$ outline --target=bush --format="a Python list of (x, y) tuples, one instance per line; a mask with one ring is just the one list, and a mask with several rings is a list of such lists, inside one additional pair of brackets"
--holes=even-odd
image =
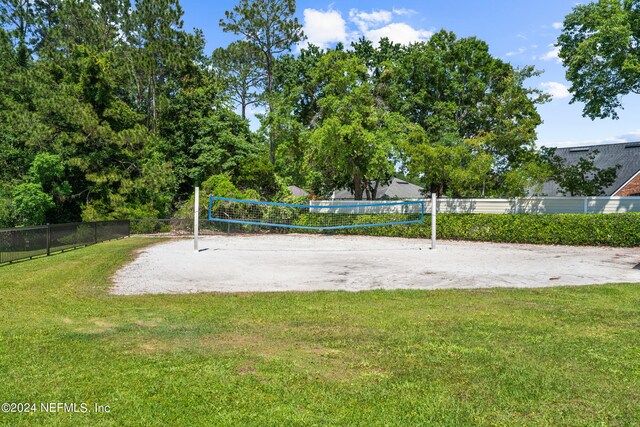
[(18, 185), (14, 188), (12, 193), (13, 207), (18, 225), (40, 225), (46, 223), (46, 213), (55, 206), (52, 196), (44, 192), (40, 184), (30, 183), (24, 183)]
[[(438, 214), (437, 237), (441, 239), (517, 243), (627, 247), (640, 246), (640, 213), (621, 213), (617, 214), (444, 214)], [(415, 224), (337, 230), (339, 234), (416, 238), (430, 238), (431, 230), (430, 216), (426, 216), (424, 222)], [(299, 225), (321, 225), (321, 221), (310, 216), (301, 216)], [(374, 218), (360, 217), (359, 222), (375, 222)]]

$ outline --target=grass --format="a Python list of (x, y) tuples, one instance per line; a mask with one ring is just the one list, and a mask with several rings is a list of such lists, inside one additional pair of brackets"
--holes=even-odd
[(108, 294), (109, 277), (142, 247), (158, 240), (132, 238), (89, 247), (52, 257), (0, 267), (0, 402), (78, 403), (109, 405), (110, 413), (50, 413), (0, 414), (0, 425), (313, 425), (638, 425), (640, 413), (640, 287), (634, 284), (531, 290), (320, 292), (304, 293), (119, 296)]

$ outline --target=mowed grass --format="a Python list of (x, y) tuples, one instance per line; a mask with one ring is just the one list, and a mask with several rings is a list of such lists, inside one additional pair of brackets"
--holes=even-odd
[(352, 425), (637, 425), (640, 421), (640, 286), (635, 284), (531, 290), (323, 292), (305, 293), (163, 295), (153, 296), (117, 296), (109, 294), (110, 276), (142, 247), (157, 241), (133, 238), (93, 246), (42, 259), (0, 267), (0, 402), (78, 403), (109, 405), (110, 413), (46, 413), (41, 410), (30, 414), (0, 413), (0, 424), (9, 425)]

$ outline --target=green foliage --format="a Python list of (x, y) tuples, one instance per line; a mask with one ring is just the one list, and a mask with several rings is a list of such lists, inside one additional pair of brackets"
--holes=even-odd
[(46, 213), (55, 206), (51, 195), (45, 193), (41, 185), (34, 183), (24, 183), (15, 186), (12, 192), (12, 200), (13, 210), (15, 214), (17, 225), (23, 226), (32, 225), (40, 225), (46, 223)]
[[(0, 36), (0, 156), (0, 179), (11, 187), (26, 182), (40, 183), (44, 192), (52, 196), (56, 206), (46, 216), (52, 222), (131, 217), (168, 217), (189, 193), (193, 183), (190, 173), (199, 167), (203, 168), (202, 179), (210, 174), (231, 171), (236, 174), (243, 156), (256, 152), (250, 130), (223, 103), (222, 86), (207, 69), (203, 56), (204, 41), (199, 31), (189, 34), (182, 30), (181, 7), (176, 0), (153, 1), (137, 0), (133, 9), (127, 0), (102, 0), (98, 8), (89, 3), (64, 0), (53, 4), (42, 2), (13, 2), (3, 9)], [(25, 39), (26, 60), (17, 61), (20, 34), (16, 33), (14, 15), (28, 20), (30, 26), (22, 32), (34, 38), (34, 42)], [(208, 146), (213, 139), (222, 152), (218, 163), (208, 164), (193, 147), (197, 143), (203, 151), (211, 151)]]
[(270, 157), (271, 162), (275, 164), (276, 143), (271, 114), (275, 111), (272, 99), (274, 91), (274, 70), (276, 59), (281, 54), (290, 50), (291, 46), (305, 38), (301, 25), (295, 16), (296, 6), (295, 0), (239, 0), (238, 4), (230, 11), (225, 11), (225, 19), (220, 19), (219, 23), (224, 31), (243, 36), (244, 40), (253, 46), (253, 50), (261, 53), (260, 66), (264, 72), (263, 76), (266, 100), (268, 107), (268, 114), (264, 123), (268, 129)]
[[(640, 246), (640, 213), (620, 213), (618, 214), (438, 214), (437, 219), (437, 235), (438, 239), (517, 243), (599, 246), (628, 247)], [(431, 235), (431, 217), (427, 215), (424, 222), (416, 224), (348, 229), (335, 231), (340, 234), (364, 235), (428, 239)], [(321, 225), (321, 219), (310, 215), (300, 217), (300, 225)], [(375, 216), (359, 215), (358, 221), (363, 224), (376, 222)]]
[(44, 152), (36, 155), (28, 172), (31, 181), (41, 185), (45, 192), (51, 195), (56, 199), (61, 200), (71, 195), (72, 190), (68, 181), (64, 180), (65, 174), (65, 164), (60, 155), (51, 154)]
[(256, 156), (246, 160), (240, 167), (239, 173), (235, 181), (236, 185), (242, 189), (253, 189), (264, 198), (272, 198), (279, 190), (273, 165), (265, 154), (264, 156)]
[(420, 176), (424, 187), (440, 195), (445, 194), (449, 197), (471, 197), (478, 194), (482, 194), (487, 184), (493, 161), (492, 157), (483, 151), (479, 142), (475, 140), (461, 140), (456, 134), (450, 134), (433, 144), (429, 143), (422, 138), (415, 138), (403, 146), (406, 158), (405, 163), (408, 172), (413, 176)]
[(571, 83), (570, 91), (573, 95), (571, 102), (584, 102), (583, 115), (592, 119), (610, 117), (616, 119), (618, 116), (616, 110), (622, 107), (621, 96), (631, 93), (640, 94), (640, 52), (638, 48), (640, 41), (640, 0), (598, 0), (591, 3), (575, 6), (570, 14), (565, 17), (563, 28), (557, 44), (560, 48), (559, 57), (567, 68), (567, 78)]
[[(226, 197), (231, 198), (260, 200), (260, 195), (255, 190), (251, 189), (241, 190), (237, 188), (231, 180), (230, 176), (222, 174), (218, 174), (210, 177), (201, 184), (200, 189), (200, 202), (199, 211), (204, 218), (209, 208), (209, 196)], [(175, 213), (174, 218), (184, 218), (193, 219), (194, 199), (195, 195), (193, 193)]]
[[(531, 67), (517, 69), (490, 54), (486, 43), (473, 37), (457, 39), (454, 33), (443, 31), (436, 33), (427, 43), (417, 43), (403, 48), (397, 53), (389, 47), (395, 65), (380, 75), (387, 88), (382, 95), (390, 107), (424, 129), (426, 139), (416, 141), (416, 145), (407, 147), (408, 165), (413, 176), (427, 175), (426, 184), (441, 194), (457, 194), (471, 196), (506, 195), (523, 192), (526, 188), (505, 188), (505, 182), (511, 171), (518, 169), (535, 157), (536, 127), (542, 122), (535, 105), (547, 101), (548, 97), (539, 91), (525, 87), (524, 80), (540, 74)], [(434, 160), (439, 163), (437, 172), (432, 171), (428, 162)], [(475, 174), (469, 170), (465, 170), (465, 164), (475, 170)], [(518, 182), (510, 179), (511, 187)], [(412, 162), (413, 155), (419, 157)]]
[[(276, 131), (281, 143), (280, 157), (287, 160), (277, 164), (277, 172), (324, 195), (340, 187), (356, 188), (355, 181), (345, 169), (340, 159), (359, 150), (340, 150), (340, 155), (330, 152), (325, 156), (324, 147), (338, 147), (336, 140), (347, 146), (354, 141), (366, 141), (366, 146), (381, 148), (386, 140), (392, 146), (376, 151), (376, 172), (368, 171), (359, 191), (374, 193), (367, 185), (379, 177), (383, 183), (401, 166), (403, 172), (420, 179), (426, 188), (443, 194), (473, 196), (515, 196), (524, 194), (528, 188), (544, 181), (546, 177), (537, 157), (535, 129), (541, 122), (535, 106), (549, 99), (541, 91), (525, 87), (525, 80), (540, 74), (531, 67), (518, 69), (490, 55), (487, 44), (475, 38), (457, 39), (453, 33), (440, 31), (427, 42), (402, 46), (383, 40), (376, 49), (371, 42), (363, 39), (353, 44), (354, 51), (345, 52), (339, 45), (335, 50), (321, 50), (314, 46), (302, 50), (298, 58), (284, 56), (278, 63), (276, 79), (282, 94), (277, 100), (278, 116)], [(346, 164), (355, 164), (356, 153)], [(304, 175), (298, 173), (303, 168), (307, 169)]]
[(337, 188), (348, 187), (352, 189), (356, 200), (361, 200), (366, 192), (367, 199), (375, 198), (376, 183), (384, 183), (392, 177), (394, 172), (394, 144), (401, 145), (410, 133), (417, 131), (403, 117), (380, 108), (376, 104), (374, 89), (363, 61), (350, 53), (339, 51), (333, 51), (321, 58), (312, 72), (312, 80), (321, 90), (317, 100), (318, 110), (315, 122), (308, 134), (309, 147), (305, 157), (308, 170), (313, 176), (314, 191), (318, 194), (326, 194)]
[(260, 155), (261, 148), (255, 142), (247, 122), (231, 111), (223, 110), (205, 118), (199, 120), (195, 135), (196, 139), (190, 150), (190, 155), (193, 159), (193, 166), (188, 173), (196, 183), (201, 182), (211, 175), (227, 173), (232, 176), (240, 178), (247, 167), (242, 164), (246, 162), (255, 162)]
[(263, 77), (260, 71), (261, 58), (262, 52), (257, 49), (255, 45), (243, 40), (231, 43), (226, 49), (220, 48), (213, 51), (212, 58), (212, 62), (221, 80), (225, 82), (226, 86), (226, 91), (231, 99), (240, 106), (242, 119), (246, 119), (246, 108), (260, 102), (260, 97), (257, 91), (263, 84)]
[[(539, 92), (525, 88), (523, 81), (537, 73), (531, 68), (517, 70), (488, 54), (488, 45), (474, 38), (458, 39), (453, 33), (439, 32), (426, 43), (402, 46), (383, 38), (377, 46), (365, 38), (354, 43), (349, 51), (339, 43), (333, 51), (310, 45), (294, 56), (286, 52), (305, 37), (295, 14), (295, 0), (239, 0), (220, 22), (223, 30), (243, 37), (208, 58), (204, 53), (205, 41), (201, 31), (185, 32), (179, 0), (102, 0), (96, 3), (67, 0), (45, 1), (8, 0), (0, 3), (0, 183), (4, 206), (0, 221), (11, 226), (18, 220), (11, 194), (16, 185), (36, 183), (56, 204), (45, 215), (50, 222), (172, 216), (190, 197), (194, 187), (215, 175), (227, 175), (240, 191), (254, 190), (261, 199), (287, 199), (284, 182), (301, 186), (321, 197), (340, 187), (351, 187), (359, 197), (375, 198), (378, 187), (402, 169), (425, 186), (450, 195), (519, 195), (540, 177), (533, 141), (539, 119), (534, 106), (545, 99)], [(267, 105), (260, 132), (252, 132), (243, 109), (258, 101)], [(232, 102), (241, 105), (242, 117), (231, 110)]]
[(10, 194), (6, 194), (0, 190), (0, 228), (7, 228), (14, 227), (17, 223), (16, 221), (14, 209)]

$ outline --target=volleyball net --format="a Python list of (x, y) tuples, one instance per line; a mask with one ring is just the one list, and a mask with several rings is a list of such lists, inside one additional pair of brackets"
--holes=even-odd
[(210, 196), (208, 219), (212, 221), (256, 226), (316, 230), (334, 230), (352, 228), (384, 226), (417, 223), (424, 221), (425, 211), (425, 204), (424, 200), (406, 201), (372, 202), (313, 202), (309, 205), (248, 200)]

